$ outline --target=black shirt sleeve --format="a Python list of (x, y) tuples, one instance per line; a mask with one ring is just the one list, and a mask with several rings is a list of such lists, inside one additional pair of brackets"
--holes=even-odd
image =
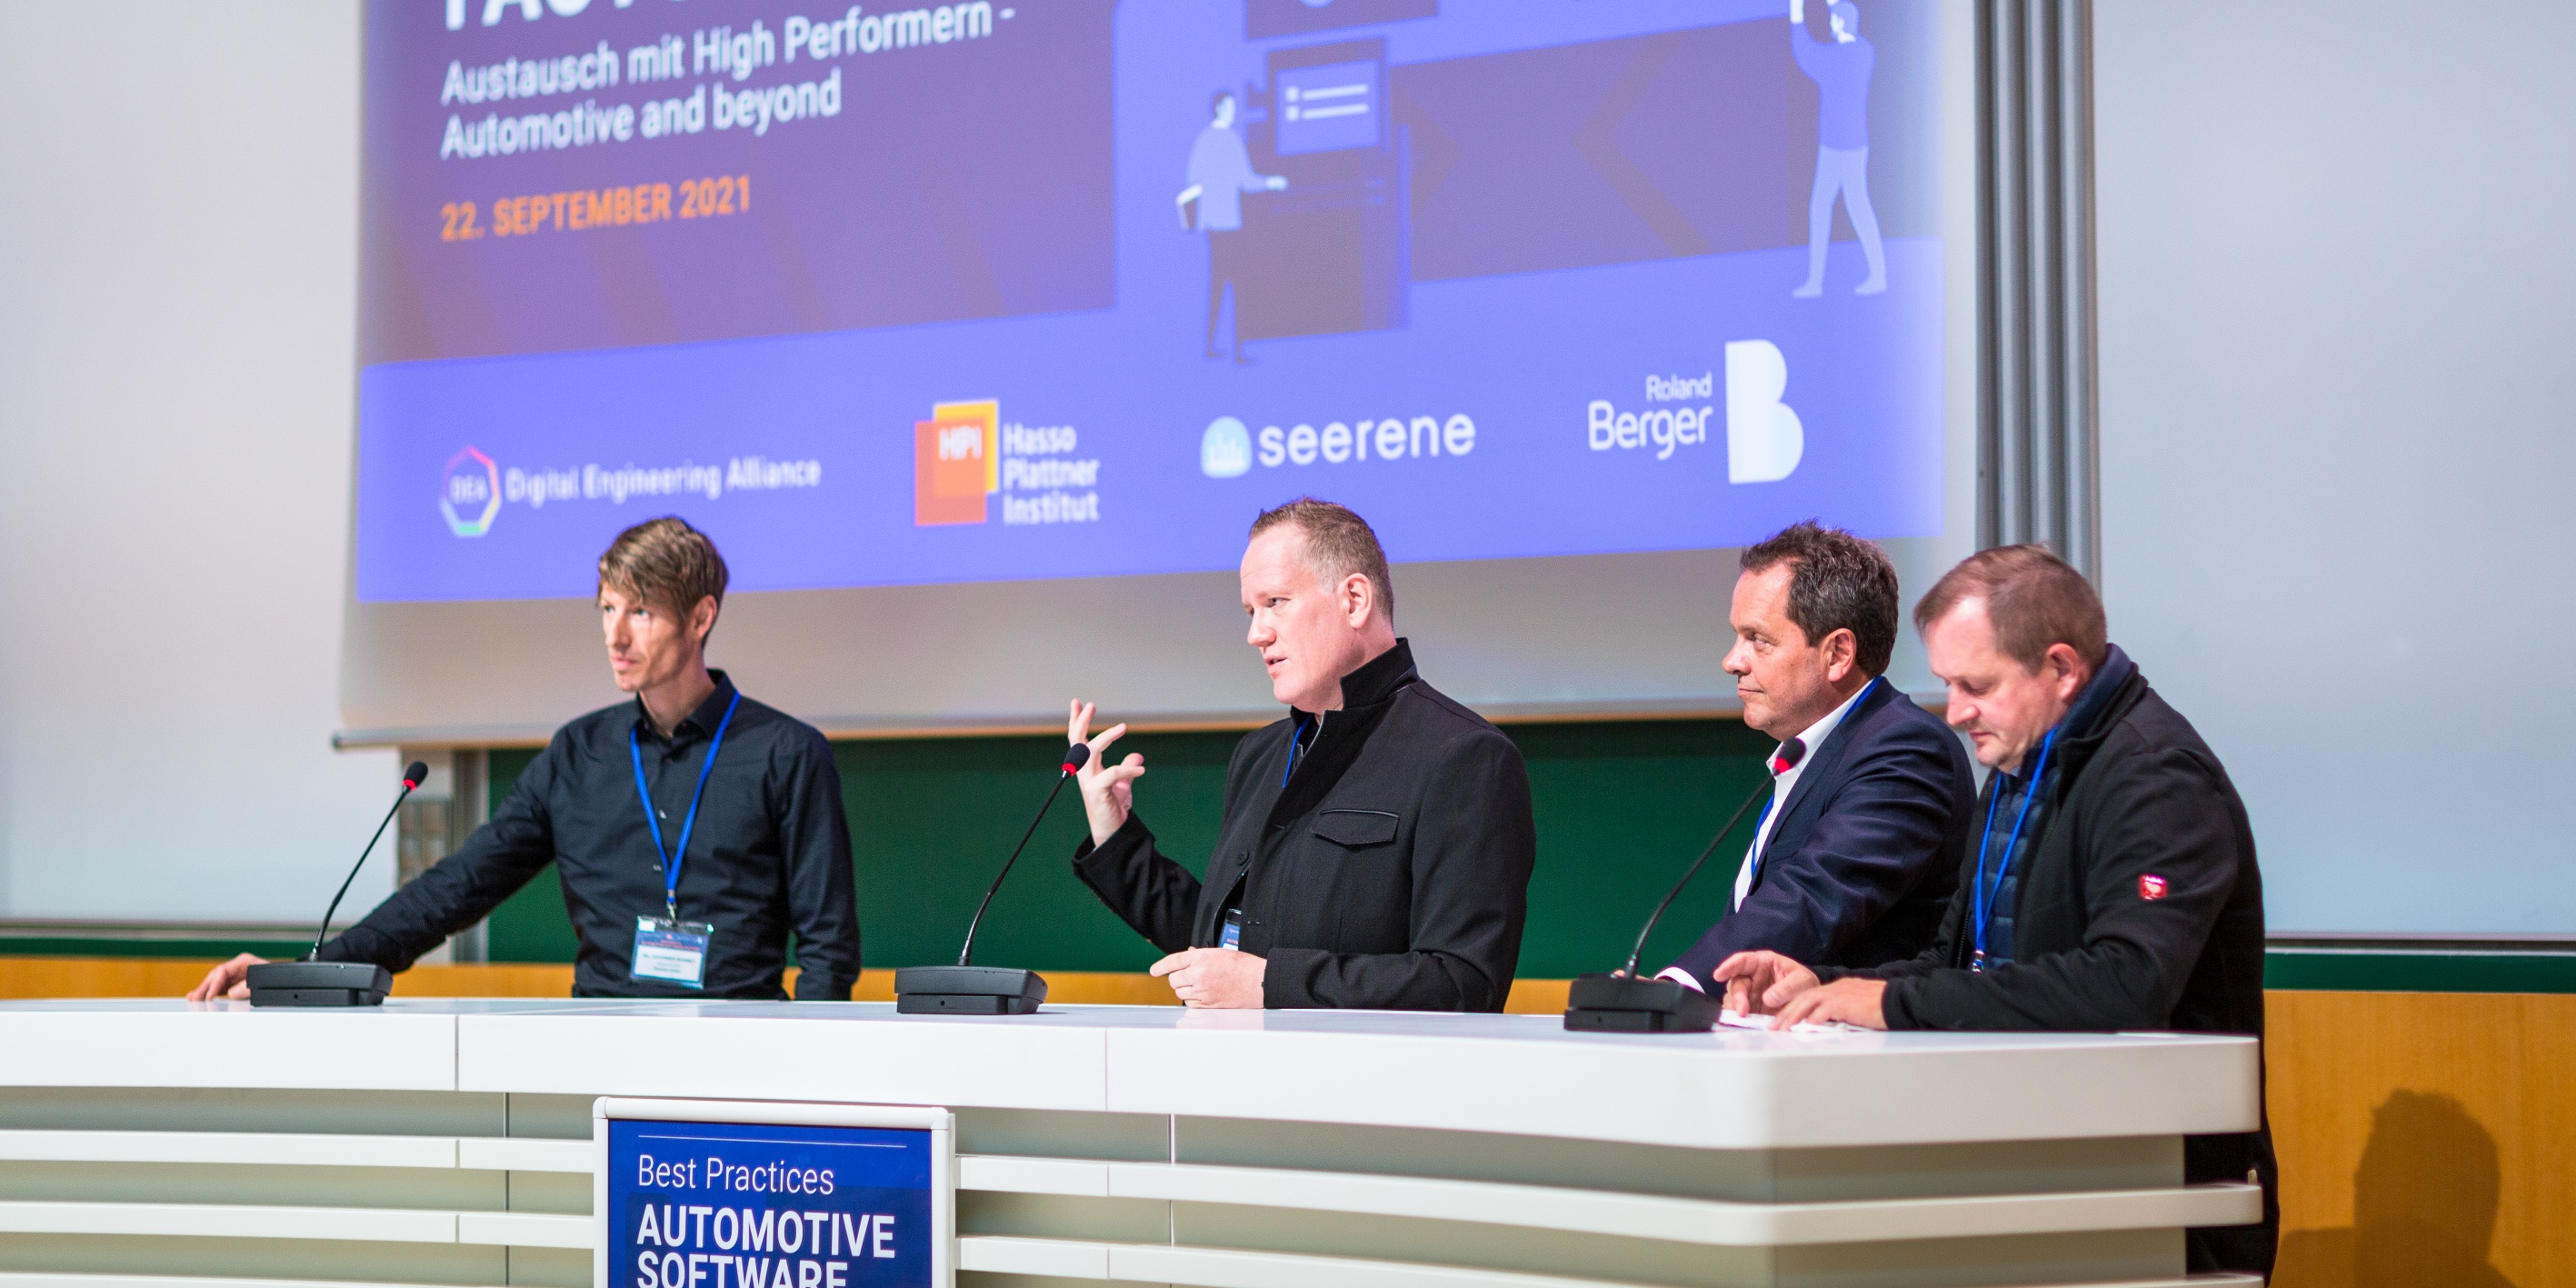
[(370, 962), (400, 973), (452, 935), (477, 923), (545, 868), (555, 853), (547, 802), (569, 748), (560, 733), (518, 778), (496, 815), (470, 835), (462, 847), (401, 888), (342, 935), (322, 945), (320, 960)]
[(846, 813), (837, 766), (828, 742), (817, 734), (782, 743), (781, 770), (775, 781), (773, 808), (785, 862), (790, 911), (800, 972), (795, 990), (797, 1000), (847, 1001), (862, 969), (861, 933), (855, 905), (853, 865)]
[(1133, 810), (1106, 843), (1095, 847), (1087, 834), (1078, 846), (1073, 863), (1076, 874), (1125, 922), (1167, 954), (1190, 948), (1194, 921), (1201, 894), (1201, 881), (1181, 865), (1158, 852), (1152, 832), (1144, 826), (1139, 813)]

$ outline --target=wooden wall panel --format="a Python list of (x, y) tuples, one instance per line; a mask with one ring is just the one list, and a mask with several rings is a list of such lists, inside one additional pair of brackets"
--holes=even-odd
[(2274, 991), (2268, 995), (2269, 1102), (2283, 1177), (2283, 1251), (2274, 1282), (2282, 1288), (2576, 1288), (2576, 1039), (2576, 995)]

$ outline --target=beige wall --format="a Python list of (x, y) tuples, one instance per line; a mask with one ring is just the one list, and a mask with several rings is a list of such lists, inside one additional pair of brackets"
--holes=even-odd
[[(2560, 678), (2576, 664), (2576, 597), (2564, 593), (2576, 522), (2566, 485), (2575, 476), (2576, 245), (2566, 218), (2576, 195), (2576, 84), (2564, 54), (2576, 41), (2576, 5), (2394, 0), (2101, 0), (2095, 30), (2103, 586), (2113, 634), (2216, 749), (2246, 800), (2260, 843), (2272, 931), (2576, 934), (2576, 819), (2565, 784), (2576, 775), (2576, 693)], [(2433, 783), (2443, 756), (2468, 756), (2481, 770)]]
[[(342, 756), (331, 751), (348, 517), (354, 343), (359, 60), (357, 4), (87, 0), (0, 7), (0, 170), (9, 192), (0, 214), (0, 590), (0, 917), (229, 919), (314, 918), (387, 802), (398, 770), (389, 752)], [(350, 894), (362, 910), (389, 888), (390, 853)]]

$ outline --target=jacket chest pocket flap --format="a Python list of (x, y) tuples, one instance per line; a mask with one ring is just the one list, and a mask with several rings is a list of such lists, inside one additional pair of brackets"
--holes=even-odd
[(1342, 846), (1355, 849), (1389, 843), (1396, 837), (1400, 817), (1393, 812), (1353, 809), (1329, 809), (1319, 812), (1313, 826), (1314, 834)]

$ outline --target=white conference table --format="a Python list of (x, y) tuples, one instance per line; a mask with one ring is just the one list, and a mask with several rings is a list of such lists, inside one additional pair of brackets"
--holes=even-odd
[(1017, 1018), (899, 1017), (888, 1004), (395, 1000), (376, 1010), (330, 1011), (119, 1000), (0, 1003), (0, 1288), (223, 1288), (256, 1284), (589, 1284), (592, 1102), (598, 1095), (943, 1106), (957, 1112), (959, 1280), (986, 1288), (1032, 1288), (1104, 1281), (1228, 1288), (1555, 1288), (1599, 1284), (1893, 1288), (1898, 1285), (2206, 1285), (2256, 1280), (2184, 1275), (2183, 1229), (2259, 1219), (2253, 1186), (2182, 1184), (2182, 1136), (2253, 1129), (2260, 1117), (2255, 1041), (2175, 1035), (1572, 1034), (1554, 1017), (1057, 1006)]

